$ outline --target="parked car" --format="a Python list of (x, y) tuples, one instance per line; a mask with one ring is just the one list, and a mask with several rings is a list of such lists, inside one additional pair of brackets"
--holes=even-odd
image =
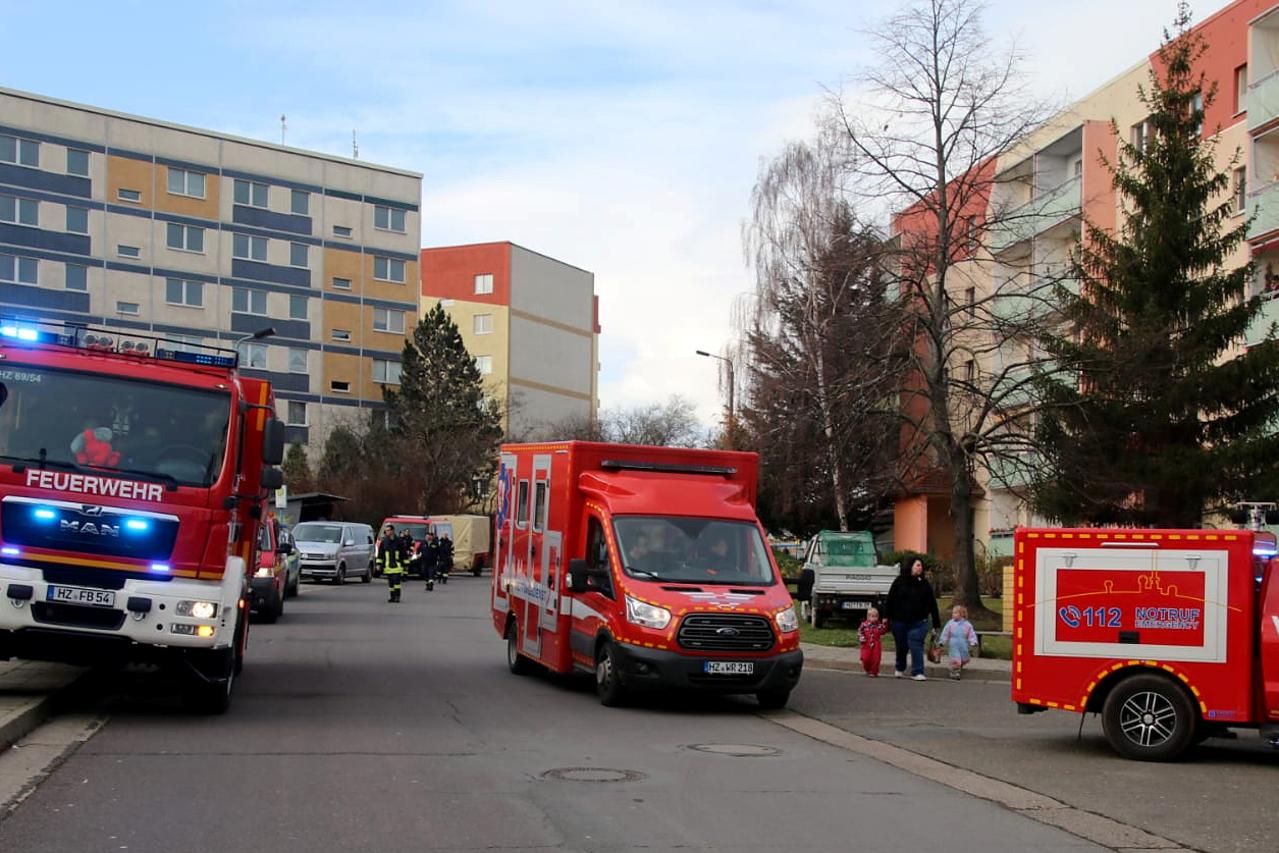
[(350, 576), (359, 576), (363, 583), (372, 581), (374, 544), (373, 530), (369, 525), (349, 522), (303, 522), (293, 527), (293, 537), (299, 552), (301, 577), (343, 583)]
[(282, 534), (278, 522), (271, 520), (260, 525), (256, 568), (250, 582), (251, 590), (250, 609), (264, 622), (273, 623), (283, 614), (289, 573), (289, 561), (294, 551), (292, 544)]
[(299, 591), (301, 576), (300, 558), (290, 528), (280, 526), (280, 540), (282, 544), (286, 543), (290, 546), (290, 550), (286, 557), (286, 567), (285, 590), (286, 598), (296, 597)]

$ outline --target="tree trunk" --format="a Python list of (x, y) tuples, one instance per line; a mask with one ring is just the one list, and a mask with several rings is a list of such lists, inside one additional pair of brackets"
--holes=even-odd
[(846, 502), (839, 463), (839, 455), (835, 440), (833, 419), (827, 389), (824, 360), (819, 353), (815, 361), (818, 400), (823, 422), (823, 430), (826, 440), (826, 449), (835, 501), (836, 512), (840, 532), (848, 532), (848, 527)]

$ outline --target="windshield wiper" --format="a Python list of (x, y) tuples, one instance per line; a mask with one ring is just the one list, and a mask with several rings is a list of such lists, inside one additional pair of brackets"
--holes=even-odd
[(4, 454), (0, 454), (0, 459), (8, 460), (12, 462), (14, 473), (22, 473), (31, 463), (40, 469), (50, 467), (80, 472), (88, 469), (75, 462), (53, 459), (48, 459), (45, 449), (41, 448), (39, 458), (26, 457)]
[(96, 473), (100, 470), (107, 474), (125, 474), (166, 484), (169, 491), (176, 491), (179, 485), (178, 480), (172, 475), (138, 469), (118, 468), (111, 468), (107, 469), (86, 469)]
[(660, 580), (662, 578), (657, 573), (633, 568), (629, 566), (624, 566), (625, 571), (629, 574), (644, 579)]

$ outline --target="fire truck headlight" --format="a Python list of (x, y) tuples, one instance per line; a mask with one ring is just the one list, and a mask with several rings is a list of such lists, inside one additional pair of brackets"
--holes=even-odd
[(783, 633), (790, 633), (798, 630), (798, 619), (793, 605), (777, 613), (775, 618), (778, 629)]
[(664, 629), (670, 623), (671, 615), (669, 610), (640, 601), (628, 595), (625, 597), (627, 620), (633, 624), (656, 629)]
[(201, 619), (213, 619), (217, 616), (218, 607), (217, 603), (206, 601), (179, 601), (175, 607), (177, 615)]

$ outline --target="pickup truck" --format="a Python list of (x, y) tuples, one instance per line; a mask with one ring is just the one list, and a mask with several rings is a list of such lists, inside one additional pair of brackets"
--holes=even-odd
[(858, 624), (871, 606), (880, 606), (898, 572), (897, 566), (879, 564), (873, 536), (869, 531), (844, 532), (823, 530), (810, 540), (806, 548), (799, 596), (802, 600), (807, 592), (809, 621), (817, 629), (829, 618), (843, 616)]

